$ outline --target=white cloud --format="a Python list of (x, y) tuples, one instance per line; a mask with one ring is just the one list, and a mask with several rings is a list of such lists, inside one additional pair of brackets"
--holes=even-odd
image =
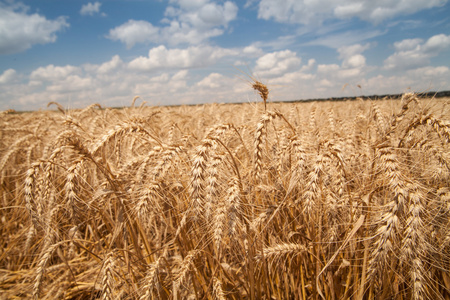
[(261, 56), (263, 54), (263, 50), (260, 48), (253, 45), (249, 45), (251, 46), (244, 47), (243, 52), (245, 54), (253, 56)]
[(222, 5), (209, 1), (204, 0), (194, 1), (179, 0), (177, 1), (170, 1), (176, 6), (169, 6), (166, 11), (166, 16), (172, 19), (164, 21), (171, 25), (161, 28), (162, 39), (171, 45), (176, 45), (185, 43), (198, 44), (212, 37), (222, 35), (229, 22), (235, 19), (237, 15), (238, 7), (233, 2), (225, 1)]
[[(90, 1), (88, 4), (82, 5), (80, 12), (81, 15), (85, 16), (87, 15), (92, 16), (97, 13), (101, 13), (100, 12), (101, 3), (99, 2), (91, 3)], [(104, 12), (103, 14), (102, 12), (102, 16), (105, 16)]]
[(375, 94), (398, 93), (409, 91), (419, 92), (432, 91), (440, 91), (449, 89), (450, 76), (450, 72), (449, 68), (445, 66), (436, 67), (426, 66), (428, 67), (418, 68), (405, 73), (400, 73), (397, 75), (384, 76), (380, 75), (375, 76), (364, 81), (363, 86), (367, 87), (366, 94)]
[(338, 6), (335, 7), (334, 11), (333, 11), (336, 16), (342, 18), (350, 18), (353, 16), (357, 16), (362, 13), (365, 9), (364, 4), (361, 2), (357, 3), (355, 2), (353, 3), (345, 4)]
[(428, 39), (424, 44), (422, 39), (408, 39), (394, 43), (394, 45), (396, 52), (387, 58), (384, 62), (384, 68), (388, 70), (404, 71), (407, 70), (423, 67), (430, 63), (430, 58), (436, 56), (440, 53), (450, 48), (450, 35), (440, 34)]
[(428, 66), (426, 67), (419, 68), (415, 70), (414, 70), (410, 73), (416, 80), (431, 79), (440, 77), (443, 78), (447, 77), (447, 79), (450, 75), (450, 71), (449, 67), (445, 66), (434, 67)]
[(371, 68), (366, 65), (366, 58), (362, 53), (372, 47), (372, 45), (368, 43), (363, 45), (359, 44), (356, 44), (348, 46), (344, 46), (337, 49), (339, 59), (341, 60), (341, 65), (335, 64), (319, 64), (317, 68), (317, 73), (322, 80), (322, 87), (326, 86), (330, 87), (331, 82), (336, 87), (341, 86), (345, 84), (358, 82), (366, 76), (366, 74)]
[(206, 0), (189, 1), (181, 0), (171, 1), (165, 12), (166, 19), (161, 20), (162, 26), (156, 26), (145, 20), (131, 20), (121, 25), (110, 30), (108, 37), (113, 40), (118, 40), (126, 44), (129, 49), (137, 43), (165, 43), (170, 45), (189, 44), (199, 44), (212, 37), (222, 35), (230, 22), (235, 19), (237, 15), (238, 7), (233, 2), (225, 1), (222, 5)]
[[(163, 73), (163, 74), (151, 77), (146, 77), (146, 80), (139, 79), (135, 77), (136, 82), (129, 88), (133, 94), (139, 95), (145, 99), (155, 102), (156, 100), (156, 104), (174, 104), (174, 102), (183, 100), (181, 95), (189, 92), (189, 88), (187, 81), (189, 78), (189, 70), (182, 70), (173, 74)], [(178, 100), (170, 99), (170, 96), (173, 96), (177, 94)]]
[(167, 82), (169, 79), (169, 74), (167, 73), (162, 73), (161, 75), (155, 76), (150, 79), (151, 82), (156, 82), (160, 83)]
[(49, 20), (38, 14), (27, 14), (28, 7), (21, 5), (14, 5), (8, 6), (0, 3), (0, 54), (7, 54), (21, 52), (32, 47), (33, 45), (51, 43), (56, 41), (56, 33), (69, 26), (64, 17), (59, 17), (55, 20)]
[(121, 60), (119, 55), (114, 55), (111, 60), (100, 65), (100, 66), (98, 69), (98, 73), (103, 74), (109, 73), (113, 71), (118, 69), (124, 65), (124, 62)]
[(234, 50), (208, 46), (192, 46), (185, 49), (168, 49), (162, 45), (157, 47), (150, 49), (148, 57), (139, 57), (133, 60), (128, 65), (131, 70), (149, 71), (156, 70), (163, 68), (194, 68), (207, 66), (215, 63), (219, 59), (226, 56), (234, 56), (238, 54), (238, 51)]
[[(200, 67), (210, 66), (226, 56), (235, 56), (239, 54), (238, 50), (207, 46), (194, 46), (183, 49), (169, 49), (162, 46), (149, 50), (149, 56), (136, 59), (125, 63), (120, 56), (116, 55), (101, 64), (86, 64), (78, 66), (68, 65), (64, 66), (50, 65), (39, 67), (26, 76), (11, 70), (0, 73), (0, 84), (4, 83), (0, 97), (0, 109), (13, 108), (32, 109), (43, 108), (50, 101), (56, 101), (67, 107), (82, 107), (94, 102), (98, 102), (105, 106), (115, 106), (130, 105), (133, 95), (141, 95), (145, 101), (152, 101), (156, 104), (179, 104), (181, 100), (190, 103), (202, 102), (225, 99), (226, 94), (230, 95), (231, 83), (222, 88), (221, 95), (216, 95), (212, 97), (206, 86), (196, 84), (200, 80), (198, 75), (192, 76), (190, 72)], [(23, 77), (24, 81), (16, 80)]]
[[(380, 94), (393, 93), (401, 93), (409, 90), (408, 88), (418, 92), (427, 91), (437, 91), (449, 89), (450, 75), (449, 67), (445, 66), (440, 66), (436, 67), (428, 66), (412, 69), (407, 72), (398, 73), (385, 76), (379, 75), (369, 76), (369, 70), (375, 69), (365, 65), (365, 58), (361, 53), (366, 49), (365, 45), (354, 45), (349, 47), (340, 49), (340, 58), (342, 61), (341, 65), (337, 64), (320, 64), (314, 69), (315, 61), (308, 62), (309, 67), (304, 66), (300, 70), (287, 73), (272, 79), (270, 81), (274, 86), (270, 93), (273, 99), (294, 99), (317, 98), (338, 97)], [(342, 90), (343, 85), (349, 85), (346, 89)], [(441, 38), (441, 41), (446, 40)]]
[(210, 89), (216, 89), (222, 86), (222, 84), (224, 81), (224, 77), (222, 74), (216, 73), (211, 73), (206, 77), (201, 80), (196, 84), (198, 87)]
[(354, 17), (374, 23), (379, 23), (384, 20), (392, 18), (399, 15), (411, 14), (421, 10), (444, 5), (448, 0), (417, 0), (413, 1), (407, 0), (394, 1), (378, 0), (366, 1), (368, 0), (323, 0), (309, 1), (287, 0), (283, 1), (273, 0), (261, 0), (259, 4), (258, 17), (266, 20), (273, 19), (277, 22), (307, 24), (320, 24), (326, 19), (332, 18), (343, 19), (349, 19)]
[(69, 76), (80, 72), (80, 69), (78, 67), (67, 65), (63, 67), (59, 66), (55, 66), (51, 64), (45, 67), (40, 67), (32, 72), (30, 76), (30, 81), (56, 81), (63, 80)]
[(173, 46), (183, 44), (199, 44), (208, 39), (212, 37), (219, 36), (223, 34), (223, 29), (217, 28), (208, 28), (204, 29), (192, 27), (192, 26), (186, 23), (180, 22), (175, 20), (171, 21), (169, 26), (161, 28), (161, 34), (160, 38), (161, 42), (163, 42)]
[(177, 3), (181, 9), (190, 10), (197, 9), (208, 3), (208, 0), (170, 0), (169, 2), (170, 4)]
[(156, 43), (160, 41), (160, 37), (159, 28), (154, 26), (150, 23), (146, 21), (138, 20), (130, 20), (125, 23), (113, 29), (109, 32), (108, 38), (114, 40), (118, 40), (126, 44), (128, 49), (132, 48), (136, 43), (145, 43), (152, 42)]
[[(411, 69), (407, 72), (396, 72), (366, 65), (365, 52), (375, 44), (356, 44), (335, 49), (338, 62), (328, 64), (311, 59), (303, 63), (298, 53), (288, 50), (265, 53), (254, 45), (238, 49), (230, 49), (201, 45), (182, 48), (155, 47), (149, 50), (148, 55), (128, 61), (118, 55), (98, 64), (70, 65), (48, 65), (37, 68), (28, 75), (12, 69), (0, 72), (0, 82), (2, 89), (0, 96), (0, 110), (11, 108), (18, 109), (33, 109), (44, 108), (49, 101), (57, 101), (65, 107), (84, 107), (96, 101), (103, 106), (115, 106), (130, 105), (132, 98), (137, 94), (150, 105), (189, 104), (217, 102), (235, 102), (260, 101), (258, 94), (253, 91), (247, 80), (238, 79), (240, 74), (227, 75), (223, 67), (227, 65), (231, 68), (234, 61), (240, 59), (253, 66), (256, 77), (264, 82), (270, 89), (269, 97), (270, 101), (351, 96), (391, 93), (399, 93), (410, 87), (416, 91), (439, 90), (449, 89), (450, 71), (448, 66), (434, 66), (426, 65)], [(394, 44), (395, 52), (418, 51), (430, 56), (448, 49), (448, 35), (437, 35), (426, 40), (404, 40)], [(254, 57), (255, 53), (264, 53), (258, 58)], [(383, 76), (378, 73), (368, 71), (383, 71)], [(348, 84), (346, 89), (342, 91), (343, 84)], [(206, 71), (213, 68), (213, 72)]]
[(238, 9), (236, 5), (232, 2), (226, 1), (223, 6), (218, 5), (214, 3), (209, 3), (202, 7), (199, 12), (198, 16), (201, 21), (207, 26), (224, 26), (226, 27), (228, 23), (236, 18), (237, 13)]
[(309, 59), (307, 65), (293, 68), (289, 71), (284, 72), (277, 76), (270, 78), (269, 83), (273, 84), (271, 91), (272, 99), (280, 99), (289, 100), (313, 98), (322, 98), (340, 96), (355, 96), (354, 89), (342, 92), (341, 87), (345, 84), (349, 84), (353, 86), (363, 83), (370, 67), (366, 66), (366, 59), (363, 52), (374, 46), (371, 44), (357, 44), (341, 47), (337, 49), (341, 63), (323, 64), (317, 64), (316, 59)]
[(414, 38), (416, 39), (406, 39), (399, 42), (395, 42), (394, 44), (394, 48), (398, 51), (406, 51), (413, 50), (419, 45), (423, 42), (423, 40), (418, 38)]
[(418, 0), (412, 1), (408, 0), (392, 1), (387, 1), (380, 0), (376, 1), (365, 1), (366, 6), (365, 10), (355, 15), (350, 15), (346, 17), (351, 17), (356, 16), (361, 19), (370, 21), (374, 23), (379, 23), (384, 20), (392, 18), (398, 15), (405, 15), (410, 14), (426, 9), (443, 6), (448, 0)]
[(176, 0), (169, 3), (173, 5), (167, 8), (165, 13), (166, 17), (175, 18), (182, 23), (187, 25), (191, 25), (196, 28), (208, 28), (218, 26), (227, 26), (228, 23), (236, 18), (238, 8), (233, 2), (225, 1), (222, 5), (212, 2), (209, 0), (194, 1)]
[(343, 67), (353, 68), (357, 68), (364, 67), (366, 64), (366, 60), (364, 56), (360, 54), (356, 54), (351, 56), (343, 62)]
[(358, 44), (356, 44), (348, 46), (343, 46), (337, 49), (339, 56), (340, 59), (345, 59), (357, 54), (360, 54), (367, 50), (371, 47), (371, 44), (368, 43), (364, 45)]
[[(361, 54), (372, 46), (368, 43), (364, 45), (358, 44), (348, 46), (344, 46), (337, 49), (339, 54), (339, 58), (343, 60), (342, 63), (342, 67), (347, 68), (363, 68), (366, 64), (366, 58)], [(347, 72), (346, 74), (355, 73), (355, 71), (351, 72)]]
[(88, 76), (70, 75), (59, 81), (55, 81), (51, 83), (51, 84), (47, 86), (46, 91), (56, 93), (65, 94), (75, 92), (85, 91), (90, 90), (95, 88), (94, 80)]
[(273, 77), (281, 75), (298, 67), (301, 62), (301, 58), (297, 57), (296, 53), (289, 50), (280, 51), (269, 53), (261, 57), (256, 61), (256, 65), (255, 70), (259, 76), (268, 77)]
[(358, 67), (348, 68), (342, 69), (337, 72), (336, 77), (340, 79), (347, 80), (359, 80), (363, 78), (363, 70), (359, 67), (361, 66), (356, 66)]
[(428, 39), (426, 43), (423, 46), (423, 51), (426, 55), (431, 56), (435, 56), (439, 54), (440, 52), (444, 51), (450, 47), (450, 35), (440, 34), (432, 37)]
[(326, 74), (330, 75), (335, 73), (340, 69), (339, 65), (335, 64), (329, 64), (327, 65), (323, 64), (319, 64), (317, 68), (317, 73), (320, 74)]
[(307, 72), (312, 71), (312, 70), (316, 64), (316, 60), (314, 59), (309, 59), (308, 62), (308, 64), (303, 66), (302, 67), (300, 71), (303, 72)]
[(17, 72), (13, 69), (6, 69), (0, 76), (0, 84), (6, 84), (10, 83), (16, 79), (17, 77)]
[(273, 19), (276, 21), (286, 23), (294, 23), (309, 24), (318, 19), (318, 15), (326, 13), (330, 8), (320, 4), (320, 1), (312, 1), (304, 2), (306, 1), (287, 0), (283, 1), (271, 0), (262, 0), (259, 4), (258, 17), (266, 20)]
[(420, 67), (426, 65), (429, 61), (429, 59), (418, 51), (400, 51), (402, 52), (397, 52), (387, 58), (384, 62), (384, 68), (388, 70), (394, 70), (403, 71)]

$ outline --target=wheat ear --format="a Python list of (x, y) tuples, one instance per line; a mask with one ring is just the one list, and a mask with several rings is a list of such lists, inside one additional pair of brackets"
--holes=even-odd
[(220, 280), (218, 278), (214, 277), (213, 278), (213, 293), (214, 299), (219, 300), (226, 300), (225, 295), (222, 288), (222, 284)]
[(289, 256), (293, 256), (300, 255), (308, 251), (307, 247), (301, 244), (295, 243), (284, 243), (273, 246), (263, 248), (262, 253), (255, 258), (259, 261), (263, 258), (267, 260), (277, 261), (281, 259)]
[(425, 233), (423, 232), (424, 226), (422, 218), (424, 212), (424, 208), (422, 204), (423, 193), (419, 190), (418, 186), (413, 186), (409, 192), (409, 216), (407, 220), (404, 234), (402, 252), (401, 250), (403, 261), (406, 263), (410, 263), (409, 271), (413, 293), (413, 299), (419, 300), (424, 298), (424, 276), (425, 272), (421, 255), (427, 252), (426, 246)]
[(266, 111), (261, 117), (257, 125), (255, 136), (255, 150), (254, 169), (256, 181), (260, 183), (262, 179), (262, 167), (263, 153), (264, 135), (266, 127), (268, 122), (274, 118), (275, 118), (276, 114), (272, 112)]
[(113, 275), (114, 261), (113, 253), (111, 252), (109, 253), (108, 253), (103, 263), (102, 289), (102, 299), (105, 300), (111, 300), (115, 299), (113, 295), (114, 281)]
[(33, 291), (33, 298), (38, 300), (41, 287), (43, 276), (44, 275), (47, 263), (53, 253), (56, 249), (61, 243), (62, 242), (60, 242), (51, 245), (45, 249), (45, 251), (41, 257), (37, 266), (36, 270), (36, 274), (34, 282)]
[(166, 249), (163, 254), (156, 261), (156, 262), (151, 265), (144, 279), (144, 284), (143, 288), (145, 292), (139, 299), (141, 300), (150, 299), (154, 288), (156, 287), (159, 282), (159, 270), (161, 267), (163, 263), (167, 258), (168, 253)]
[(180, 288), (183, 283), (186, 279), (187, 276), (190, 269), (193, 264), (194, 260), (200, 252), (199, 250), (190, 250), (188, 254), (184, 259), (182, 263), (179, 271), (173, 283), (173, 291), (174, 299), (177, 299), (177, 295)]
[(382, 225), (377, 229), (376, 236), (376, 241), (373, 249), (371, 253), (371, 259), (369, 260), (367, 281), (370, 282), (373, 278), (376, 272), (387, 263), (388, 254), (393, 251), (394, 243), (399, 232), (399, 228), (400, 224), (399, 217), (404, 206), (407, 195), (406, 183), (400, 171), (396, 155), (394, 153), (391, 148), (382, 148), (378, 150), (378, 156), (380, 163), (380, 170), (384, 170), (382, 174), (388, 186), (393, 194), (392, 200), (386, 205), (387, 210), (383, 215), (381, 219)]

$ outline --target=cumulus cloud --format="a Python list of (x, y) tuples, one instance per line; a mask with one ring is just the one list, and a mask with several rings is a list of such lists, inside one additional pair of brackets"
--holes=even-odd
[(129, 68), (133, 70), (148, 71), (157, 70), (161, 68), (195, 68), (202, 67), (213, 64), (219, 59), (226, 56), (234, 56), (238, 54), (237, 50), (226, 49), (217, 47), (205, 46), (192, 46), (185, 49), (181, 49), (177, 48), (173, 49), (168, 49), (162, 45), (157, 47), (156, 47), (149, 50), (148, 57), (139, 57), (133, 60), (128, 64)]
[(428, 66), (426, 67), (419, 68), (409, 73), (417, 80), (427, 80), (432, 79), (438, 77), (445, 78), (450, 76), (450, 71), (449, 67), (445, 66), (441, 66), (437, 67)]
[(366, 60), (364, 56), (360, 54), (356, 54), (351, 56), (343, 62), (343, 67), (353, 68), (357, 68), (364, 67), (366, 64)]
[(10, 83), (15, 80), (17, 76), (17, 72), (13, 69), (6, 69), (0, 76), (0, 84), (6, 84)]
[(118, 40), (125, 44), (129, 50), (131, 48), (137, 43), (145, 43), (152, 42), (156, 43), (160, 41), (160, 29), (154, 26), (150, 23), (146, 21), (140, 20), (128, 20), (127, 22), (115, 28), (110, 30), (108, 38), (114, 40)]
[[(372, 46), (368, 43), (364, 45), (358, 44), (348, 46), (344, 46), (337, 49), (339, 54), (339, 58), (343, 60), (342, 63), (342, 67), (352, 69), (361, 68), (366, 65), (366, 61), (365, 57), (361, 54)], [(351, 72), (346, 72), (349, 73)]]
[[(427, 66), (428, 67), (418, 68), (405, 73), (400, 73), (393, 75), (383, 76), (385, 75), (379, 75), (369, 78), (364, 81), (364, 85), (370, 89), (366, 92), (369, 94), (392, 93), (397, 93), (409, 91), (420, 92), (429, 91), (444, 90), (448, 89), (448, 82), (450, 82), (450, 71), (448, 67), (444, 66), (435, 67)], [(375, 86), (379, 87), (378, 91), (376, 90)]]
[(28, 14), (28, 7), (21, 5), (10, 5), (10, 6), (0, 3), (0, 54), (10, 54), (24, 51), (36, 44), (43, 44), (55, 42), (57, 37), (56, 33), (69, 26), (64, 17), (59, 17), (54, 20), (50, 20), (38, 14)]
[[(95, 14), (101, 13), (100, 12), (101, 3), (99, 2), (95, 2), (93, 3), (89, 2), (88, 4), (82, 5), (80, 12), (80, 14), (84, 16), (89, 15), (87, 16), (92, 16)], [(103, 16), (105, 16), (104, 12), (100, 14)]]
[(165, 12), (165, 17), (161, 22), (162, 26), (157, 26), (145, 20), (131, 20), (115, 28), (111, 29), (107, 37), (113, 40), (118, 40), (126, 44), (129, 49), (137, 43), (165, 43), (173, 46), (181, 44), (199, 44), (212, 37), (222, 35), (230, 22), (235, 19), (237, 15), (238, 7), (232, 2), (226, 0), (223, 4), (219, 4), (206, 0), (189, 1), (183, 0), (172, 0), (167, 8)]
[(35, 81), (57, 81), (66, 79), (70, 75), (72, 75), (80, 72), (79, 68), (74, 66), (68, 65), (62, 67), (60, 66), (55, 66), (52, 64), (45, 67), (40, 67), (32, 72), (30, 76), (30, 80)]
[(73, 75), (69, 75), (58, 82), (52, 82), (52, 84), (48, 85), (46, 89), (47, 92), (51, 92), (56, 93), (65, 94), (74, 92), (85, 91), (95, 88), (93, 84), (94, 80), (88, 76)]
[(317, 68), (317, 72), (318, 74), (331, 75), (336, 73), (340, 70), (340, 66), (336, 64), (319, 64)]
[[(49, 101), (56, 101), (67, 107), (84, 107), (96, 101), (103, 106), (115, 106), (130, 105), (132, 98), (138, 94), (151, 105), (260, 101), (259, 96), (251, 88), (245, 80), (239, 80), (237, 76), (228, 76), (215, 67), (215, 72), (208, 72), (205, 67), (222, 66), (228, 62), (230, 67), (234, 60), (248, 58), (256, 74), (270, 89), (269, 97), (272, 101), (345, 96), (357, 96), (361, 94), (400, 93), (410, 86), (416, 91), (449, 89), (450, 71), (448, 66), (435, 66), (426, 65), (398, 73), (383, 70), (383, 75), (377, 74), (371, 76), (374, 67), (366, 65), (365, 51), (376, 45), (368, 43), (343, 46), (335, 49), (339, 62), (327, 64), (311, 59), (303, 63), (298, 53), (291, 50), (276, 51), (264, 54), (261, 49), (253, 45), (239, 49), (230, 49), (201, 45), (197, 45), (184, 48), (172, 48), (161, 46), (151, 48), (146, 56), (136, 58), (128, 61), (118, 55), (98, 64), (68, 65), (48, 65), (37, 68), (27, 75), (11, 69), (0, 72), (0, 83), (2, 90), (0, 97), (0, 110), (11, 108), (18, 109), (33, 109), (44, 108)], [(448, 49), (448, 35), (437, 35), (426, 40), (415, 39), (399, 41), (394, 44), (395, 52), (419, 51), (430, 57)], [(342, 91), (343, 84), (350, 84), (346, 89)], [(263, 53), (258, 58), (254, 57), (255, 53)]]
[(263, 54), (263, 50), (260, 48), (253, 45), (249, 45), (251, 46), (244, 47), (243, 52), (245, 54), (253, 56), (259, 56)]
[(339, 56), (340, 59), (345, 59), (350, 57), (354, 55), (360, 54), (367, 50), (371, 47), (371, 44), (367, 43), (363, 45), (360, 44), (356, 44), (348, 46), (343, 46), (337, 49)]
[(135, 81), (129, 86), (131, 93), (140, 95), (145, 101), (155, 104), (181, 104), (179, 103), (187, 98), (182, 96), (184, 94), (188, 95), (190, 87), (189, 88), (188, 82), (190, 75), (188, 70), (181, 70), (174, 73), (165, 72), (159, 75), (151, 76), (153, 75), (141, 76), (130, 75)]
[(206, 77), (201, 80), (196, 84), (198, 87), (210, 89), (217, 89), (222, 86), (225, 77), (221, 74), (217, 73), (211, 73)]
[(375, 0), (371, 1), (361, 0), (345, 0), (341, 1), (331, 0), (304, 1), (290, 0), (281, 1), (275, 0), (261, 0), (259, 4), (258, 17), (266, 20), (273, 19), (279, 22), (305, 24), (320, 24), (326, 19), (331, 18), (344, 19), (357, 18), (374, 23), (379, 23), (384, 20), (392, 18), (399, 15), (405, 15), (414, 13), (424, 9), (443, 6), (448, 0), (417, 0), (413, 1), (405, 0), (395, 1)]
[(367, 74), (370, 68), (366, 64), (366, 59), (363, 53), (373, 45), (369, 44), (356, 44), (338, 48), (337, 51), (342, 64), (317, 64), (316, 59), (309, 59), (306, 65), (301, 65), (301, 61), (295, 52), (287, 50), (267, 54), (257, 60), (257, 66), (255, 69), (258, 75), (262, 75), (269, 80), (269, 84), (276, 85), (271, 90), (271, 95), (279, 99), (290, 100), (302, 98), (311, 98), (326, 97), (339, 95), (342, 86), (347, 83), (355, 85), (359, 84)]
[(98, 67), (97, 72), (100, 74), (107, 74), (119, 69), (124, 66), (124, 62), (121, 59), (119, 55), (114, 55), (111, 60), (102, 64)]
[(394, 43), (395, 53), (388, 57), (384, 62), (384, 68), (388, 70), (404, 71), (407, 70), (423, 67), (430, 63), (430, 58), (436, 56), (450, 48), (450, 35), (441, 34), (430, 37), (425, 43), (420, 39), (407, 39)]
[[(179, 104), (180, 99), (192, 103), (213, 101), (223, 99), (230, 94), (231, 84), (221, 87), (221, 95), (217, 94), (211, 97), (210, 89), (221, 80), (213, 75), (204, 80), (201, 84), (197, 85), (205, 76), (203, 71), (198, 68), (209, 66), (228, 56), (236, 57), (240, 52), (238, 50), (207, 46), (193, 46), (186, 48), (167, 49), (164, 45), (150, 49), (149, 56), (139, 58), (126, 62), (117, 54), (101, 64), (65, 65), (60, 66), (51, 64), (37, 68), (27, 76), (11, 69), (0, 73), (0, 83), (2, 90), (0, 97), (0, 109), (17, 108), (22, 104), (22, 109), (32, 109), (43, 108), (50, 101), (56, 101), (67, 107), (82, 107), (94, 102), (107, 106), (117, 106), (128, 105), (134, 95), (140, 95), (147, 101), (156, 101), (155, 104)], [(191, 76), (191, 70), (198, 72), (203, 75)], [(229, 78), (224, 77), (223, 82), (230, 82)], [(9, 101), (14, 98), (14, 102)]]
[(419, 38), (414, 38), (416, 39), (406, 39), (399, 42), (395, 42), (394, 44), (394, 48), (398, 51), (406, 51), (413, 50), (422, 43), (423, 43), (423, 40)]
[(307, 72), (312, 71), (312, 70), (315, 66), (316, 64), (316, 60), (314, 59), (309, 59), (307, 65), (302, 66), (301, 70), (299, 71), (303, 72)]
[(440, 34), (432, 37), (428, 39), (426, 43), (424, 44), (422, 49), (425, 54), (431, 56), (435, 56), (439, 54), (440, 52), (444, 51), (450, 47), (450, 35)]
[(161, 28), (161, 34), (160, 38), (161, 42), (163, 42), (173, 46), (183, 44), (199, 44), (208, 39), (212, 37), (219, 36), (223, 34), (223, 29), (217, 28), (212, 28), (202, 29), (193, 27), (185, 23), (182, 23), (174, 20), (170, 22), (170, 25), (165, 27)]
[(299, 66), (301, 62), (301, 58), (297, 57), (296, 53), (289, 50), (283, 50), (285, 51), (280, 51), (269, 53), (261, 57), (256, 61), (256, 65), (255, 70), (259, 76), (267, 77), (272, 76), (278, 76), (283, 74)]
[(208, 28), (218, 26), (227, 26), (228, 23), (236, 18), (238, 8), (233, 2), (227, 1), (222, 5), (208, 1), (191, 1), (179, 0), (170, 2), (178, 6), (169, 6), (166, 11), (166, 16), (176, 18), (181, 22), (187, 25), (191, 25), (196, 28)]
[(318, 64), (316, 73), (317, 77), (315, 82), (317, 90), (321, 91), (337, 89), (345, 84), (352, 84), (357, 85), (366, 75), (370, 69), (366, 64), (366, 58), (362, 53), (373, 46), (368, 43), (366, 44), (357, 44), (339, 47), (337, 51), (339, 54), (338, 58), (341, 60), (341, 64)]

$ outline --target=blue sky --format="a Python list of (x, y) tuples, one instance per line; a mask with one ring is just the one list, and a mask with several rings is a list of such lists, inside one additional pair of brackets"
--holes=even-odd
[(450, 3), (446, 0), (399, 0), (395, 1), (375, 0), (259, 0), (237, 1), (202, 0), (119, 0), (97, 1), (59, 0), (0, 0), (0, 109), (32, 110), (46, 108), (47, 102), (56, 101), (68, 108), (81, 108), (93, 103), (99, 103), (103, 106), (128, 106), (137, 94), (150, 105), (164, 105), (221, 102), (239, 102), (258, 101), (258, 96), (249, 86), (250, 78), (243, 73), (253, 76), (269, 85), (271, 101), (394, 93), (450, 90)]

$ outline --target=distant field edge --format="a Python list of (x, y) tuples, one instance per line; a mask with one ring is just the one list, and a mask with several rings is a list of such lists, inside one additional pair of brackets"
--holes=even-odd
[[(360, 99), (367, 100), (372, 100), (395, 99), (400, 99), (406, 92), (405, 93), (393, 94), (386, 94), (376, 95), (378, 94), (365, 96), (364, 95), (351, 97), (340, 97), (318, 98), (313, 98), (301, 100), (291, 100), (275, 101), (271, 101), (274, 103), (291, 103), (304, 102), (327, 101), (348, 101)], [(439, 98), (450, 97), (450, 90), (445, 91), (441, 91), (437, 92), (436, 91), (424, 92), (413, 92), (423, 98), (432, 98), (430, 97)]]
[[(349, 97), (340, 97), (318, 98), (301, 99), (293, 100), (269, 100), (270, 103), (306, 103), (310, 102), (339, 101), (354, 101), (359, 99), (368, 100), (378, 100), (395, 99), (399, 99), (406, 93), (392, 94), (370, 95), (366, 96), (364, 95)], [(425, 92), (412, 92), (423, 98), (439, 98), (450, 97), (450, 90), (445, 91), (441, 91), (437, 92), (433, 91)], [(212, 104), (210, 103), (197, 103), (195, 104), (183, 104), (161, 105), (155, 105), (158, 106), (172, 107), (185, 106), (203, 106), (201, 105)], [(8, 110), (4, 111), (5, 113), (14, 114), (29, 113), (34, 111), (17, 111), (13, 109)], [(244, 104), (249, 102), (231, 102), (229, 103), (221, 103), (224, 104)], [(122, 109), (126, 107), (108, 107), (111, 109)], [(74, 110), (79, 110), (83, 108), (74, 109)]]
[[(379, 100), (396, 99), (400, 99), (404, 94), (409, 92), (405, 92), (403, 93), (393, 94), (367, 95), (339, 97), (317, 98), (302, 99), (292, 100), (270, 100), (267, 102), (274, 103), (305, 103), (311, 102), (340, 101), (354, 101), (359, 99), (368, 100)], [(435, 91), (423, 92), (419, 92), (409, 91), (416, 94), (422, 98), (439, 98), (450, 97), (450, 90), (445, 91), (441, 91), (437, 92)], [(168, 107), (187, 106), (199, 106), (212, 103), (197, 104), (185, 104), (163, 105)], [(229, 103), (222, 103), (225, 104), (245, 104), (250, 102), (231, 102)]]

